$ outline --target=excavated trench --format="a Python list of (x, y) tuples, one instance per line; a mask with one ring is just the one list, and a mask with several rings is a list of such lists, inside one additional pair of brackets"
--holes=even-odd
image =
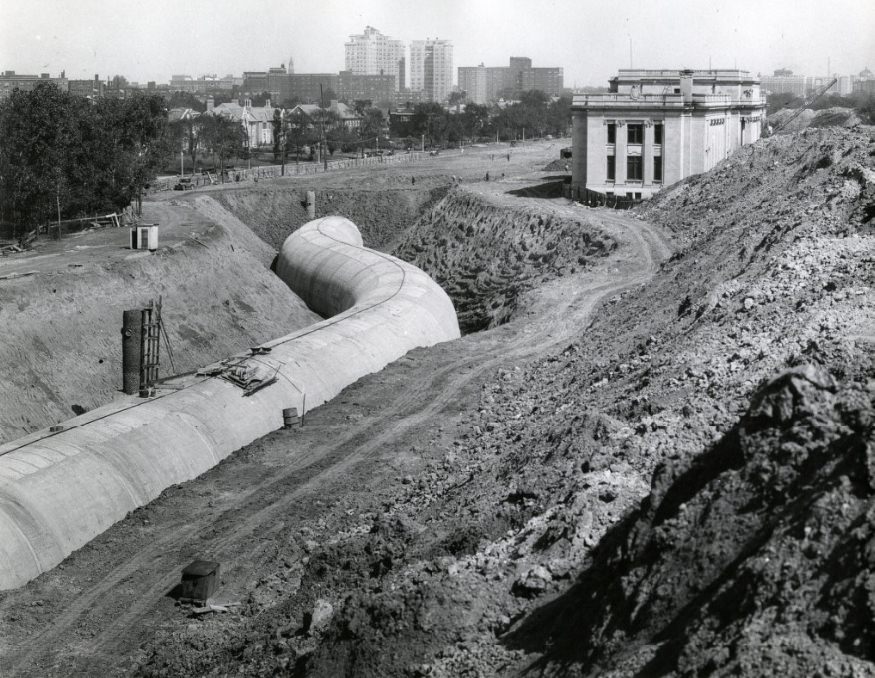
[[(477, 192), (434, 180), (418, 189), (408, 187), (352, 190), (325, 188), (316, 191), (316, 215), (337, 214), (352, 219), (361, 229), (365, 245), (393, 254), (425, 271), (444, 288), (454, 303), (463, 335), (507, 323), (518, 309), (521, 295), (537, 284), (582, 270), (595, 258), (604, 256), (615, 250), (616, 244), (595, 226), (539, 210), (536, 205), (514, 199), (550, 199), (556, 197), (554, 184), (546, 183), (542, 189), (508, 192), (515, 197), (510, 204), (497, 204)], [(305, 203), (307, 187), (292, 189), (272, 188), (227, 191), (216, 195), (217, 200), (265, 241), (274, 246), (307, 220)]]

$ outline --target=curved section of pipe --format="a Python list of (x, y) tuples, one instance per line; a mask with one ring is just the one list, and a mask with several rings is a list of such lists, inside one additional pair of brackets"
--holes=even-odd
[(61, 432), (42, 431), (0, 446), (0, 589), (16, 588), (52, 567), (134, 509), (156, 498), (166, 487), (197, 477), (234, 451), (283, 425), (282, 410), (288, 407), (311, 408), (324, 403), (358, 378), (380, 369), (411, 349), (460, 337), (453, 305), (442, 289), (420, 270), (398, 259), (364, 248), (356, 226), (344, 218), (328, 217), (308, 223), (287, 239), (278, 258), (277, 272), (309, 306), (329, 319), (265, 344), (233, 360), (236, 365), (257, 367), (277, 381), (245, 397), (243, 389), (220, 377), (192, 377), (151, 399), (125, 398), (66, 422)]

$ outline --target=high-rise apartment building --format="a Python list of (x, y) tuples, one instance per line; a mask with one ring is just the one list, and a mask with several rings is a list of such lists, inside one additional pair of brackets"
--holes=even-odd
[(489, 100), (487, 93), (487, 80), (488, 70), (482, 62), (479, 66), (471, 67), (458, 67), (458, 81), (459, 89), (466, 93), (468, 101), (478, 104), (486, 104)]
[(363, 34), (350, 36), (350, 41), (345, 44), (345, 66), (347, 71), (354, 75), (370, 75), (395, 76), (395, 91), (403, 88), (405, 84), (405, 46), (402, 41), (392, 39), (371, 26), (366, 26)]
[(426, 100), (441, 103), (446, 101), (453, 86), (453, 46), (450, 41), (437, 39), (411, 41), (410, 52), (410, 90), (424, 91)]
[(774, 71), (773, 75), (764, 75), (760, 77), (761, 85), (762, 90), (767, 94), (776, 94), (787, 93), (797, 96), (804, 96), (806, 89), (806, 77), (803, 75), (795, 75), (792, 71), (785, 69), (779, 69)]
[(459, 67), (459, 89), (466, 92), (468, 100), (481, 105), (503, 96), (515, 97), (526, 91), (539, 90), (550, 96), (561, 95), (564, 87), (563, 69), (559, 67), (532, 67), (530, 57), (510, 57), (509, 67), (486, 67), (482, 65), (475, 67)]

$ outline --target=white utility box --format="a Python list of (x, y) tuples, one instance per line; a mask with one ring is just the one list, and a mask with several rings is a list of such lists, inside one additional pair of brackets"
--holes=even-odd
[(139, 225), (131, 228), (130, 235), (130, 245), (131, 249), (146, 249), (150, 251), (157, 251), (158, 243), (158, 225), (151, 225), (147, 226)]

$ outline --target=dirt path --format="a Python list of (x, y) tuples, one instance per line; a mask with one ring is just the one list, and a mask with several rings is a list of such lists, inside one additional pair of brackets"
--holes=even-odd
[[(280, 440), (286, 453), (274, 463), (251, 459), (251, 451), (179, 489), (166, 501), (170, 509), (153, 511), (148, 519), (130, 516), (55, 570), (0, 602), (0, 638), (0, 673), (7, 675), (102, 675), (125, 668), (131, 653), (173, 616), (173, 601), (165, 595), (178, 582), (179, 570), (200, 553), (223, 562), (247, 563), (224, 573), (223, 599), (236, 599), (245, 594), (274, 533), (292, 517), (313, 519), (320, 510), (318, 502), (335, 503), (363, 467), (391, 484), (395, 469), (377, 463), (363, 464), (388, 448), (401, 448), (409, 436), (434, 424), (469, 386), (502, 365), (513, 364), (558, 347), (580, 334), (597, 303), (606, 296), (646, 282), (669, 252), (664, 237), (644, 223), (621, 213), (590, 212), (622, 246), (594, 271), (550, 282), (529, 296), (526, 317), (492, 331), (470, 335), (457, 342), (415, 352), (380, 373), (360, 381), (353, 389), (356, 399), (378, 404), (369, 415), (352, 424), (347, 423), (359, 403), (344, 402), (344, 395), (309, 415), (304, 429), (276, 432), (267, 439)], [(531, 199), (536, 206), (580, 217), (581, 208), (564, 205), (564, 201)], [(493, 182), (488, 192), (494, 201), (527, 201), (504, 196), (500, 185)]]

